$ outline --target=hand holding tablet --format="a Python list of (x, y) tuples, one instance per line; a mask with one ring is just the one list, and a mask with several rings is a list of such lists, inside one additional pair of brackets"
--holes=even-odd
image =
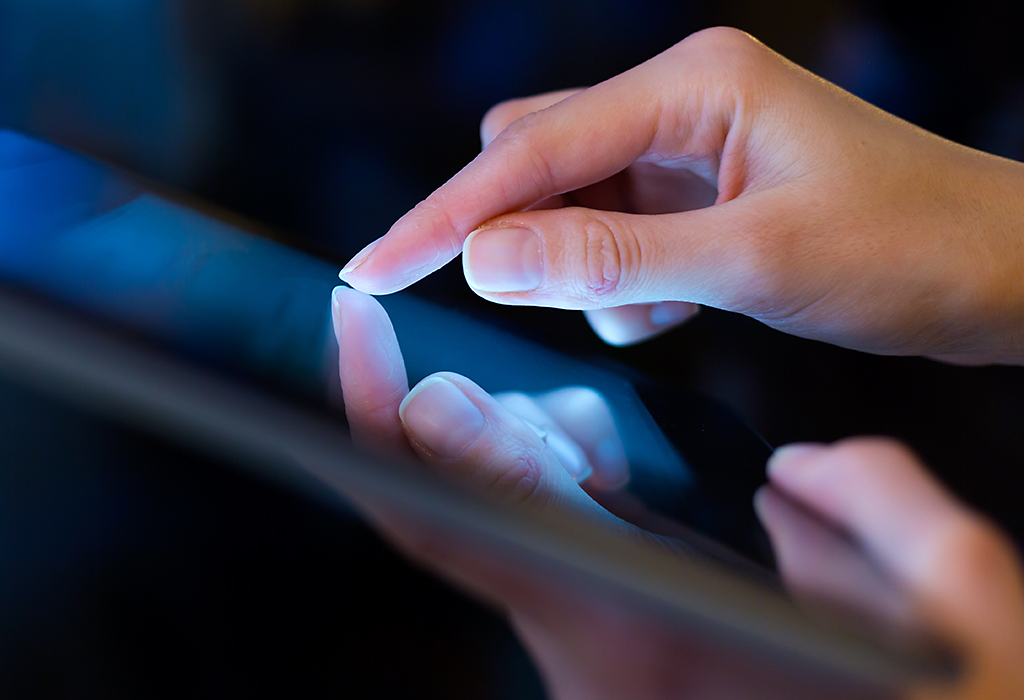
[[(928, 355), (963, 363), (1022, 363), (1024, 315), (1024, 166), (956, 145), (889, 116), (797, 67), (740, 32), (717, 28), (698, 33), (640, 66), (595, 87), (511, 101), (492, 109), (482, 124), (483, 153), (348, 263), (340, 276), (358, 290), (380, 295), (403, 289), (461, 254), (466, 278), (472, 290), (495, 303), (585, 310), (593, 328), (612, 345), (635, 343), (689, 319), (700, 304), (742, 313), (789, 333), (880, 354)], [(1024, 694), (1024, 582), (1015, 550), (996, 529), (945, 492), (907, 449), (886, 441), (861, 439), (830, 445), (782, 449), (771, 461), (770, 488), (758, 495), (758, 512), (771, 537), (783, 577), (798, 597), (846, 598), (907, 623), (935, 628), (965, 648), (968, 672), (952, 697), (1014, 697)], [(530, 507), (578, 508), (591, 514), (597, 527), (616, 526), (523, 423), (463, 377), (444, 376), (414, 389), (401, 411), (389, 410), (394, 429), (433, 468), (454, 469), (453, 476)], [(612, 634), (587, 657), (572, 630), (602, 618), (596, 609), (568, 622), (556, 615), (519, 628), (560, 697), (634, 697), (625, 689), (654, 675), (666, 684), (646, 697), (681, 697), (701, 672), (663, 648), (664, 669), (627, 663)], [(867, 552), (884, 577), (900, 584), (901, 595), (882, 594), (876, 574), (866, 572), (845, 551), (851, 541)], [(777, 497), (782, 493), (833, 524), (832, 536), (795, 527), (803, 516)], [(479, 590), (517, 615), (519, 599), (485, 585)], [(447, 572), (460, 581), (474, 564), (464, 561)], [(389, 391), (397, 408), (405, 389)]]
[[(1015, 661), (1024, 656), (1024, 579), (1013, 549), (1001, 534), (943, 490), (906, 449), (885, 441), (861, 439), (830, 446), (801, 445), (779, 450), (769, 464), (771, 483), (758, 494), (757, 509), (771, 537), (784, 581), (799, 600), (842, 602), (885, 618), (902, 627), (939, 629), (968, 653), (961, 694), (940, 697), (971, 697), (979, 688), (1022, 689), (1024, 678)], [(353, 436), (364, 448), (385, 453), (415, 453), (427, 468), (485, 498), (526, 511), (557, 511), (588, 521), (592, 527), (629, 532), (640, 541), (660, 538), (614, 516), (600, 504), (600, 490), (590, 492), (579, 482), (579, 460), (601, 464), (578, 445), (553, 449), (538, 431), (537, 423), (546, 420), (537, 403), (520, 394), (498, 401), (467, 378), (449, 372), (431, 375), (409, 390), (399, 346), (384, 309), (368, 295), (339, 287), (333, 297), (333, 317), (340, 345), (340, 377)], [(762, 671), (718, 658), (714, 652), (650, 626), (648, 618), (618, 610), (612, 600), (581, 597), (564, 582), (480, 549), (377, 503), (362, 503), (376, 523), (404, 552), (504, 610), (541, 668), (556, 698), (679, 698), (696, 687), (728, 697), (801, 697), (799, 688), (779, 679), (767, 685)], [(833, 530), (808, 525), (808, 511), (828, 520)]]
[[(854, 681), (893, 689), (949, 680), (956, 665), (930, 643), (864, 632), (828, 616), (806, 615), (824, 599), (941, 633), (967, 662), (953, 693), (982, 687), (1012, 694), (1021, 687), (1013, 659), (1021, 654), (1021, 584), (1016, 559), (999, 534), (936, 486), (906, 451), (872, 441), (783, 452), (775, 460), (769, 489), (753, 494), (764, 483), (769, 447), (728, 411), (692, 395), (652, 391), (641, 375), (595, 367), (407, 295), (385, 301), (398, 333), (375, 300), (352, 290), (336, 292), (331, 332), (332, 264), (155, 194), (121, 172), (20, 135), (0, 134), (0, 265), (0, 369), (119, 418), (234, 456), (242, 466), (302, 488), (347, 493), (406, 552), (507, 611), (559, 697), (657, 697), (683, 690), (802, 697), (803, 682)], [(755, 501), (785, 581), (799, 605), (779, 592), (752, 508)], [(596, 595), (589, 585), (606, 585), (646, 601), (647, 616), (610, 594)], [(358, 444), (390, 458), (367, 460), (351, 452), (348, 429)], [(530, 556), (507, 558), (504, 548), (478, 545), (493, 536)], [(397, 338), (403, 338), (411, 377), (428, 378), (410, 391)], [(684, 506), (679, 524), (659, 510), (665, 504)], [(537, 568), (538, 560), (561, 568), (559, 577)], [(350, 423), (342, 424), (336, 402), (343, 397)], [(489, 396), (466, 375), (501, 394)]]

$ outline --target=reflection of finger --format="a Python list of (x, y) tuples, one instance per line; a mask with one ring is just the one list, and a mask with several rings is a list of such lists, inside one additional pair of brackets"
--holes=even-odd
[(770, 536), (773, 550), (787, 586), (799, 597), (812, 600), (829, 600), (873, 613), (882, 619), (898, 623), (910, 623), (914, 620), (912, 602), (900, 587), (874, 565), (850, 538), (799, 507), (770, 486), (764, 486), (756, 493), (754, 504), (759, 518)]
[(538, 434), (577, 482), (582, 482), (592, 475), (593, 469), (584, 451), (572, 440), (534, 399), (525, 394), (517, 392), (508, 392), (494, 396), (498, 402), (512, 413), (526, 421)]
[(408, 452), (408, 447), (398, 414), (398, 407), (408, 391), (405, 366), (391, 322), (380, 304), (371, 297), (349, 288), (337, 287), (332, 296), (333, 321), (339, 345), (339, 371), (347, 415), (352, 432), (353, 441), (362, 446), (377, 451)]
[(453, 373), (439, 373), (420, 382), (402, 403), (400, 413), (410, 441), (425, 460), (444, 475), (512, 503), (545, 506), (557, 503), (575, 503), (604, 512), (578, 487), (573, 478), (536, 432), (471, 381)]
[(768, 464), (772, 484), (847, 530), (892, 574), (961, 633), (998, 647), (1021, 649), (1017, 629), (1024, 626), (1024, 584), (1016, 556), (1004, 537), (986, 520), (956, 501), (936, 480), (929, 476), (913, 454), (895, 442), (877, 439), (853, 439), (830, 446), (800, 445), (779, 449)]
[(588, 482), (588, 486), (604, 490), (619, 489), (629, 481), (629, 468), (625, 449), (610, 407), (602, 395), (589, 387), (566, 387), (537, 397), (538, 404), (573, 441), (583, 450), (594, 469), (594, 473)]
[(601, 309), (588, 310), (584, 312), (589, 323), (600, 338), (611, 345), (621, 346), (630, 345), (654, 337), (671, 329), (690, 319), (698, 313), (699, 306), (688, 302), (667, 301), (653, 304), (637, 304)]
[(492, 107), (485, 115), (481, 122), (480, 133), (482, 145), (486, 147), (497, 135), (513, 122), (524, 116), (551, 106), (567, 98), (580, 91), (579, 89), (567, 89), (523, 98), (504, 101)]

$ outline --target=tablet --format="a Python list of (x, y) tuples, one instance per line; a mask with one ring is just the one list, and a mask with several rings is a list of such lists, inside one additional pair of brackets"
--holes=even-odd
[(358, 492), (500, 546), (514, 555), (563, 572), (716, 644), (779, 660), (821, 676), (888, 688), (957, 677), (956, 655), (932, 640), (874, 629), (833, 610), (812, 612), (786, 594), (776, 577), (771, 549), (751, 506), (754, 491), (763, 484), (769, 446), (725, 407), (698, 396), (665, 391), (630, 369), (584, 362), (406, 293), (381, 299), (396, 328), (412, 382), (440, 369), (464, 373), (490, 392), (518, 391), (542, 396), (571, 386), (601, 398), (613, 417), (615, 437), (629, 467), (621, 493), (637, 523), (679, 544), (670, 550), (594, 531), (572, 520), (504, 510), (455, 489), (413, 465), (371, 458), (355, 451), (349, 441), (338, 380), (338, 351), (330, 320), (330, 299), (341, 261), (169, 194), (117, 169), (15, 132), (0, 131), (0, 372), (112, 416), (226, 456), (243, 469), (316, 494)]

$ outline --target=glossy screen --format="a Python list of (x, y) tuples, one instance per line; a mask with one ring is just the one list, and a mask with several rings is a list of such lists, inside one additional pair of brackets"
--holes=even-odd
[[(300, 402), (343, 422), (337, 373), (337, 349), (329, 314), (331, 289), (337, 284), (338, 265), (235, 226), (153, 193), (114, 169), (11, 132), (0, 132), (0, 277), (3, 284), (85, 312), (121, 332), (292, 402)], [(462, 372), (491, 392), (517, 391), (542, 396), (570, 387), (591, 392), (607, 405), (613, 418), (609, 437), (628, 459), (628, 485), (618, 493), (605, 495), (608, 507), (656, 532), (676, 537), (694, 549), (757, 573), (773, 567), (772, 557), (751, 505), (754, 491), (764, 482), (764, 463), (770, 448), (722, 407), (695, 396), (661, 390), (633, 372), (603, 369), (555, 352), (405, 293), (381, 299), (395, 326), (413, 382), (437, 370)], [(766, 568), (747, 566), (750, 560)]]

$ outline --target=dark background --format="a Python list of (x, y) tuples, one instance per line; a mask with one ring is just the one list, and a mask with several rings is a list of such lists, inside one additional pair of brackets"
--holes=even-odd
[[(476, 155), (478, 121), (491, 104), (505, 98), (601, 81), (655, 54), (697, 29), (718, 24), (741, 27), (793, 60), (875, 104), (953, 140), (1008, 157), (1024, 159), (1024, 6), (955, 3), (926, 10), (892, 2), (594, 0), (561, 2), (474, 0), (0, 0), (0, 127), (16, 127), (94, 154), (248, 216), (351, 255)], [(155, 696), (536, 697), (541, 691), (527, 661), (498, 618), (400, 561), (343, 512), (245, 478), (216, 461), (90, 417), (15, 386), (1, 385), (0, 404), (0, 694), (6, 697)], [(617, 351), (594, 339), (580, 314), (490, 307), (467, 291), (456, 265), (416, 286), (419, 294), (478, 313), (491, 313), (509, 327), (575, 353), (607, 357), (642, 369), (667, 386), (704, 392), (727, 403), (774, 444), (866, 434), (896, 435), (910, 443), (948, 484), (1022, 540), (1021, 470), (1024, 465), (1024, 372), (1015, 368), (957, 368), (921, 359), (873, 357), (784, 336), (743, 318), (708, 310), (686, 327), (638, 348)]]

